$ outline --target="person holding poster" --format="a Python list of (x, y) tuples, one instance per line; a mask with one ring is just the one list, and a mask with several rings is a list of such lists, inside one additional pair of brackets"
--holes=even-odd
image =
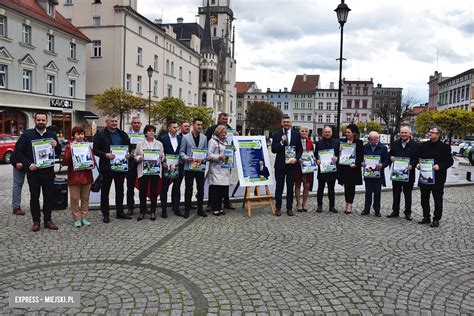
[[(203, 122), (201, 118), (196, 118), (193, 120), (192, 131), (184, 136), (180, 148), (180, 158), (185, 161), (184, 171), (185, 175), (185, 212), (183, 216), (184, 218), (188, 218), (190, 214), (192, 196), (193, 192), (193, 186), (194, 180), (196, 180), (197, 192), (197, 212), (199, 216), (207, 217), (207, 213), (203, 210), (204, 184), (205, 179), (204, 170), (200, 167), (205, 164), (206, 157), (205, 153), (207, 150), (207, 140), (206, 135), (202, 134)], [(198, 156), (203, 157), (203, 159), (198, 159)]]
[[(89, 226), (91, 224), (88, 218), (90, 189), (93, 182), (92, 168), (94, 167), (95, 163), (93, 159), (92, 151), (90, 143), (85, 143), (85, 129), (79, 126), (75, 126), (72, 130), (72, 140), (69, 141), (65, 149), (63, 161), (62, 163), (68, 167), (67, 183), (69, 188), (70, 196), (70, 207), (74, 223), (74, 227), (79, 228), (82, 226)], [(76, 151), (75, 146), (80, 146)], [(81, 205), (79, 209), (79, 201)]]
[(340, 147), (340, 142), (337, 140), (332, 138), (333, 133), (331, 127), (325, 126), (323, 130), (322, 138), (315, 144), (315, 155), (318, 159), (317, 162), (319, 166), (318, 171), (318, 180), (317, 203), (318, 204), (316, 212), (322, 213), (324, 188), (327, 182), (328, 187), (329, 209), (330, 212), (337, 213), (338, 211), (335, 207), (335, 184), (337, 177), (337, 165)]
[(209, 142), (209, 148), (208, 157), (210, 162), (208, 175), (209, 189), (209, 199), (213, 215), (217, 216), (221, 215), (225, 215), (224, 208), (225, 197), (228, 195), (229, 187), (231, 183), (231, 170), (226, 163), (226, 153), (229, 146), (227, 140), (227, 128), (223, 125), (219, 125), (215, 130), (213, 136)]
[[(94, 137), (93, 146), (93, 153), (100, 158), (99, 165), (99, 171), (103, 177), (103, 181), (101, 191), (101, 210), (104, 223), (110, 223), (110, 217), (109, 194), (112, 181), (115, 183), (115, 191), (116, 217), (119, 219), (132, 219), (132, 217), (124, 212), (124, 207), (123, 203), (124, 195), (124, 182), (126, 174), (127, 173), (114, 171), (111, 167), (111, 161), (115, 161), (116, 157), (111, 151), (111, 146), (125, 146), (129, 149), (130, 140), (127, 134), (123, 131), (117, 128), (118, 123), (118, 119), (117, 115), (108, 115), (106, 118), (106, 128), (96, 133)], [(125, 154), (126, 162), (130, 156), (128, 152)]]
[[(47, 115), (41, 111), (34, 114), (35, 128), (26, 130), (16, 143), (15, 154), (17, 162), (21, 163), (27, 170), (27, 178), (30, 190), (30, 208), (33, 220), (32, 231), (36, 232), (40, 230), (41, 215), (39, 198), (42, 190), (43, 196), (43, 205), (44, 227), (53, 230), (59, 229), (53, 222), (51, 218), (51, 211), (54, 198), (53, 193), (55, 173), (54, 172), (54, 156), (60, 156), (61, 152), (61, 148), (58, 144), (58, 140), (55, 133), (46, 129), (47, 119)], [(53, 164), (49, 164), (43, 168), (39, 168), (38, 161), (42, 159), (49, 160), (53, 155)], [(50, 144), (41, 145), (42, 150), (35, 150), (35, 144), (46, 141)]]
[[(438, 227), (442, 216), (443, 206), (444, 185), (447, 177), (447, 169), (453, 165), (453, 160), (450, 146), (441, 141), (443, 130), (437, 126), (430, 129), (429, 134), (430, 140), (421, 144), (419, 148), (419, 163), (416, 167), (422, 172), (426, 172), (431, 175), (423, 178), (427, 179), (431, 178), (432, 181), (423, 181), (421, 174), (419, 182), (421, 197), (421, 203), (423, 211), (423, 219), (417, 223), (422, 224), (431, 224), (432, 227)], [(433, 222), (431, 223), (430, 211), (430, 195), (433, 195), (435, 207), (434, 212)], [(424, 164), (429, 165), (431, 170), (427, 170), (421, 166)]]
[(182, 140), (182, 135), (177, 135), (178, 129), (178, 125), (176, 121), (169, 121), (167, 124), (168, 133), (162, 136), (160, 140), (163, 145), (166, 163), (163, 164), (164, 172), (160, 197), (162, 211), (162, 215), (167, 216), (167, 204), (168, 191), (171, 184), (173, 185), (172, 192), (172, 207), (173, 213), (177, 216), (182, 217), (183, 215), (179, 209), (179, 204), (181, 196), (180, 188), (184, 174), (182, 166), (179, 157), (179, 151)]
[(365, 196), (365, 205), (361, 215), (369, 215), (372, 204), (372, 198), (373, 200), (373, 206), (376, 217), (381, 217), (380, 211), (381, 205), (381, 188), (385, 183), (384, 169), (389, 163), (387, 147), (379, 142), (379, 134), (373, 130), (369, 134), (369, 143), (364, 145), (364, 161), (362, 165), (364, 168)]
[[(274, 166), (275, 170), (276, 187), (275, 192), (276, 209), (275, 216), (281, 216), (282, 196), (286, 178), (287, 195), (286, 196), (286, 206), (288, 216), (293, 216), (294, 214), (292, 210), (293, 206), (293, 193), (296, 171), (300, 166), (298, 161), (301, 157), (303, 149), (299, 133), (291, 129), (292, 125), (290, 117), (285, 114), (282, 119), (282, 128), (273, 133), (272, 140), (272, 152), (276, 154)], [(290, 162), (286, 163), (285, 158), (288, 145), (289, 146), (294, 146), (295, 152), (295, 158), (290, 159)]]
[(137, 169), (138, 165), (134, 157), (134, 152), (136, 147), (138, 143), (144, 141), (145, 137), (141, 131), (142, 122), (141, 121), (140, 116), (134, 116), (131, 121), (131, 129), (129, 133), (130, 143), (130, 157), (128, 160), (127, 185), (127, 215), (133, 215), (134, 210), (135, 198), (134, 200), (135, 192), (135, 185), (137, 177)]
[[(145, 140), (137, 144), (135, 151), (135, 159), (138, 163), (137, 172), (139, 187), (140, 209), (140, 214), (137, 219), (138, 222), (144, 219), (146, 213), (147, 193), (150, 189), (150, 201), (151, 205), (150, 210), (150, 220), (156, 220), (156, 214), (158, 191), (158, 183), (162, 173), (162, 162), (164, 158), (164, 151), (162, 143), (155, 139), (156, 128), (152, 125), (146, 125), (144, 129)], [(167, 219), (167, 213), (162, 211), (162, 217)]]
[[(418, 164), (419, 146), (411, 137), (411, 128), (408, 126), (403, 126), (400, 130), (400, 139), (394, 141), (391, 147), (389, 155), (393, 170), (391, 176), (393, 191), (393, 196), (392, 213), (386, 216), (390, 218), (399, 217), (401, 194), (403, 190), (405, 202), (405, 208), (404, 215), (406, 220), (411, 220), (412, 193), (415, 180), (415, 168)], [(397, 168), (398, 164), (401, 168)]]
[[(312, 188), (314, 176), (314, 171), (309, 173), (303, 173), (303, 162), (302, 163), (301, 168), (296, 168), (295, 187), (295, 192), (298, 212), (307, 212), (307, 202), (309, 194), (310, 189)], [(301, 161), (303, 161), (303, 155), (307, 154), (309, 160), (310, 158), (312, 163), (316, 164), (314, 157), (313, 149), (313, 143), (309, 137), (309, 131), (307, 127), (300, 127), (300, 135), (302, 146), (303, 151)], [(301, 202), (301, 185), (303, 182), (303, 198)]]
[(355, 189), (357, 185), (362, 185), (362, 178), (361, 165), (363, 161), (363, 143), (359, 138), (359, 130), (356, 124), (349, 124), (346, 129), (346, 138), (341, 142), (339, 167), (338, 174), (338, 183), (344, 186), (344, 193), (346, 205), (344, 212), (347, 214), (351, 214), (353, 209), (352, 205), (355, 197)]

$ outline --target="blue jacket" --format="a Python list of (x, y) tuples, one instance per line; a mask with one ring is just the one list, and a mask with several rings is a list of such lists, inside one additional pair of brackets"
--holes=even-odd
[[(390, 162), (387, 147), (379, 142), (375, 147), (375, 148), (372, 152), (372, 148), (370, 142), (364, 145), (364, 155), (376, 155), (380, 156), (380, 163), (382, 163), (381, 176), (380, 180), (382, 181), (382, 184), (385, 185), (385, 180), (384, 169), (388, 166)], [(380, 179), (365, 179), (365, 181), (370, 180), (378, 180)]]
[(181, 146), (183, 136), (181, 135), (176, 135), (177, 139), (178, 145), (176, 150), (173, 150), (173, 146), (172, 146), (170, 138), (168, 133), (167, 133), (159, 138), (159, 139), (162, 143), (164, 148), (164, 154), (167, 155), (179, 155), (179, 151)]

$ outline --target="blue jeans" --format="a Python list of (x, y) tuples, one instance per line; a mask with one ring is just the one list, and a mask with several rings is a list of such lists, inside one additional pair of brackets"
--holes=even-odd
[(12, 200), (12, 207), (13, 209), (17, 208), (21, 208), (21, 201), (22, 189), (24, 182), (26, 173), (17, 169), (13, 166), (13, 179)]
[(365, 178), (364, 180), (365, 184), (365, 202), (364, 211), (370, 211), (370, 208), (372, 204), (372, 194), (373, 196), (373, 208), (376, 214), (380, 212), (381, 204), (381, 194), (382, 180), (380, 179), (369, 179)]

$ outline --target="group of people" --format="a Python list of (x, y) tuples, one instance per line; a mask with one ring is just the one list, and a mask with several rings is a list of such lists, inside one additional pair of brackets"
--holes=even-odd
[[(197, 190), (197, 215), (207, 217), (204, 202), (205, 168), (195, 168), (208, 163), (207, 180), (209, 187), (209, 200), (208, 209), (215, 216), (225, 215), (225, 209), (235, 209), (229, 201), (229, 188), (231, 184), (231, 168), (224, 166), (226, 149), (233, 148), (227, 137), (229, 133), (237, 134), (228, 124), (228, 114), (220, 113), (217, 124), (208, 128), (204, 135), (202, 119), (195, 118), (192, 123), (169, 121), (166, 125), (167, 132), (157, 135), (156, 126), (146, 125), (142, 131), (140, 117), (132, 117), (130, 134), (118, 129), (118, 118), (114, 115), (106, 116), (106, 127), (95, 134), (91, 151), (99, 160), (98, 164), (92, 159), (100, 174), (100, 206), (104, 223), (110, 223), (110, 209), (109, 198), (111, 185), (114, 181), (116, 215), (117, 219), (133, 219), (135, 202), (134, 197), (137, 185), (140, 199), (137, 221), (142, 221), (148, 213), (150, 220), (156, 220), (157, 201), (160, 196), (162, 218), (168, 218), (168, 192), (171, 186), (171, 209), (176, 216), (188, 218), (191, 212), (194, 183)], [(433, 178), (431, 183), (419, 183), (424, 218), (419, 223), (438, 227), (442, 215), (443, 191), (447, 170), (453, 163), (450, 147), (441, 141), (442, 129), (434, 126), (430, 131), (430, 140), (420, 145), (412, 140), (410, 127), (401, 127), (400, 138), (391, 145), (390, 151), (381, 143), (377, 132), (369, 133), (369, 143), (363, 145), (357, 126), (350, 123), (345, 132), (346, 138), (340, 142), (333, 138), (331, 127), (325, 127), (320, 140), (313, 144), (307, 128), (303, 127), (298, 131), (292, 129), (291, 119), (285, 115), (282, 120), (282, 127), (273, 134), (271, 149), (275, 155), (274, 172), (276, 183), (275, 195), (276, 205), (276, 216), (281, 216), (283, 190), (286, 183), (287, 192), (286, 203), (287, 215), (293, 216), (293, 197), (296, 192), (297, 212), (307, 212), (308, 197), (314, 181), (314, 173), (301, 173), (300, 160), (304, 151), (314, 152), (314, 161), (319, 165), (317, 174), (318, 186), (316, 212), (323, 212), (324, 188), (328, 186), (329, 212), (337, 213), (334, 190), (336, 181), (343, 185), (346, 205), (344, 212), (348, 214), (352, 213), (356, 186), (365, 183), (365, 204), (361, 215), (368, 215), (372, 206), (376, 216), (381, 217), (381, 188), (385, 183), (384, 171), (398, 156), (410, 159), (407, 168), (409, 177), (407, 182), (393, 181), (393, 200), (392, 213), (387, 217), (399, 217), (401, 193), (405, 196), (405, 218), (411, 221), (412, 192), (415, 180), (415, 169), (420, 167), (419, 159), (433, 159)], [(30, 208), (33, 220), (32, 231), (40, 231), (42, 211), (45, 229), (58, 230), (51, 217), (55, 174), (54, 164), (43, 167), (37, 165), (32, 144), (37, 141), (48, 140), (56, 156), (60, 156), (61, 150), (55, 133), (47, 129), (47, 114), (38, 111), (35, 115), (35, 128), (25, 131), (19, 139), (11, 161), (13, 167), (13, 214), (26, 215), (21, 208), (21, 189), (26, 175), (30, 190)], [(87, 226), (91, 224), (88, 217), (90, 191), (94, 181), (92, 169), (74, 170), (72, 147), (76, 144), (85, 142), (85, 130), (78, 125), (72, 129), (72, 136), (66, 147), (62, 163), (68, 166), (67, 179), (70, 195), (70, 207), (75, 227)], [(116, 157), (111, 148), (115, 146), (123, 146), (128, 149), (125, 157), (128, 167), (125, 173), (112, 167)], [(158, 152), (159, 172), (151, 174), (144, 171), (145, 152), (154, 151)], [(373, 167), (380, 173), (379, 177), (366, 177), (361, 170), (366, 166), (365, 155), (378, 156), (379, 160)], [(339, 159), (343, 143), (354, 144), (353, 159), (350, 164), (340, 164)], [(320, 155), (321, 151), (334, 153), (329, 162), (334, 165), (332, 172), (322, 172), (323, 161)], [(184, 212), (180, 211), (181, 185), (183, 178), (185, 182)], [(194, 156), (195, 148), (205, 149), (208, 153), (201, 159)], [(429, 200), (432, 193), (435, 205), (433, 221), (431, 221)], [(292, 147), (295, 155), (290, 158), (286, 157), (287, 147)], [(127, 202), (124, 206), (125, 178), (127, 182)], [(41, 190), (43, 194), (43, 206), (41, 211), (39, 200)], [(141, 135), (138, 141), (131, 141), (132, 135)], [(172, 164), (171, 157), (177, 157), (178, 164)], [(147, 204), (147, 198), (151, 199), (149, 210)]]
[[(407, 175), (406, 181), (392, 181), (393, 193), (392, 211), (387, 217), (399, 217), (401, 195), (403, 191), (405, 202), (404, 218), (412, 221), (412, 193), (415, 181), (415, 169), (421, 169), (420, 159), (432, 161), (431, 169), (427, 173), (434, 175), (427, 181), (419, 181), (423, 218), (418, 224), (429, 224), (433, 227), (438, 227), (442, 216), (444, 186), (447, 175), (447, 169), (453, 165), (453, 160), (450, 146), (442, 142), (442, 129), (436, 125), (429, 130), (429, 140), (420, 144), (412, 139), (410, 126), (403, 126), (400, 131), (400, 138), (392, 143), (389, 152), (386, 146), (380, 143), (379, 134), (374, 131), (369, 133), (369, 142), (364, 145), (361, 139), (358, 127), (354, 124), (348, 124), (345, 133), (346, 137), (340, 141), (333, 138), (331, 127), (327, 126), (322, 130), (322, 138), (314, 144), (308, 136), (308, 128), (301, 127), (299, 133), (292, 129), (291, 119), (286, 115), (282, 120), (282, 128), (274, 133), (271, 148), (275, 156), (275, 170), (276, 188), (275, 192), (276, 208), (276, 215), (281, 217), (282, 197), (283, 190), (286, 182), (287, 193), (286, 202), (287, 215), (293, 216), (293, 191), (296, 191), (297, 209), (298, 213), (307, 211), (307, 203), (310, 189), (313, 185), (314, 173), (302, 174), (299, 164), (303, 151), (314, 151), (314, 159), (319, 167), (317, 174), (318, 185), (317, 194), (317, 212), (323, 212), (323, 195), (326, 185), (328, 189), (329, 211), (335, 213), (339, 212), (335, 206), (335, 187), (336, 181), (344, 187), (345, 207), (344, 211), (347, 215), (352, 213), (356, 186), (365, 183), (365, 202), (361, 215), (369, 215), (372, 207), (376, 217), (381, 217), (381, 190), (385, 183), (385, 169), (395, 162), (397, 158), (405, 159), (408, 163), (404, 171)], [(351, 162), (347, 164), (339, 164), (340, 155), (342, 151), (343, 144), (353, 144), (353, 153)], [(334, 165), (332, 172), (322, 172), (321, 151), (334, 153), (329, 162)], [(365, 157), (376, 157), (377, 161), (372, 167), (378, 176), (374, 177), (362, 172), (368, 165)], [(285, 159), (287, 147), (293, 147), (296, 152), (295, 158)], [(430, 203), (430, 195), (433, 195), (435, 207), (433, 219), (431, 218)], [(301, 199), (301, 186), (303, 182), (303, 193)]]

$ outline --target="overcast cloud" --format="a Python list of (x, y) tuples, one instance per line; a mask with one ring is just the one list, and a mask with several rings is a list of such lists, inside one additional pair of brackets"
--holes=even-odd
[[(344, 30), (344, 56), (343, 77), (353, 79), (365, 79), (374, 78), (374, 83), (404, 88), (404, 93), (415, 97), (424, 103), (428, 98), (428, 78), (436, 69), (446, 76), (452, 76), (474, 67), (474, 1), (468, 0), (447, 1), (443, 0), (390, 1), (370, 0), (346, 0), (347, 5), (352, 9)], [(327, 88), (330, 82), (338, 82), (339, 30), (335, 10), (340, 1), (333, 0), (231, 0), (231, 7), (235, 13), (237, 74), (237, 81), (256, 81), (261, 90), (291, 87), (296, 74), (321, 74), (321, 88)], [(138, 0), (138, 11), (152, 20), (162, 16), (165, 23), (175, 22), (177, 17), (183, 17), (187, 23), (196, 21), (197, 7), (203, 4), (201, 0)]]

